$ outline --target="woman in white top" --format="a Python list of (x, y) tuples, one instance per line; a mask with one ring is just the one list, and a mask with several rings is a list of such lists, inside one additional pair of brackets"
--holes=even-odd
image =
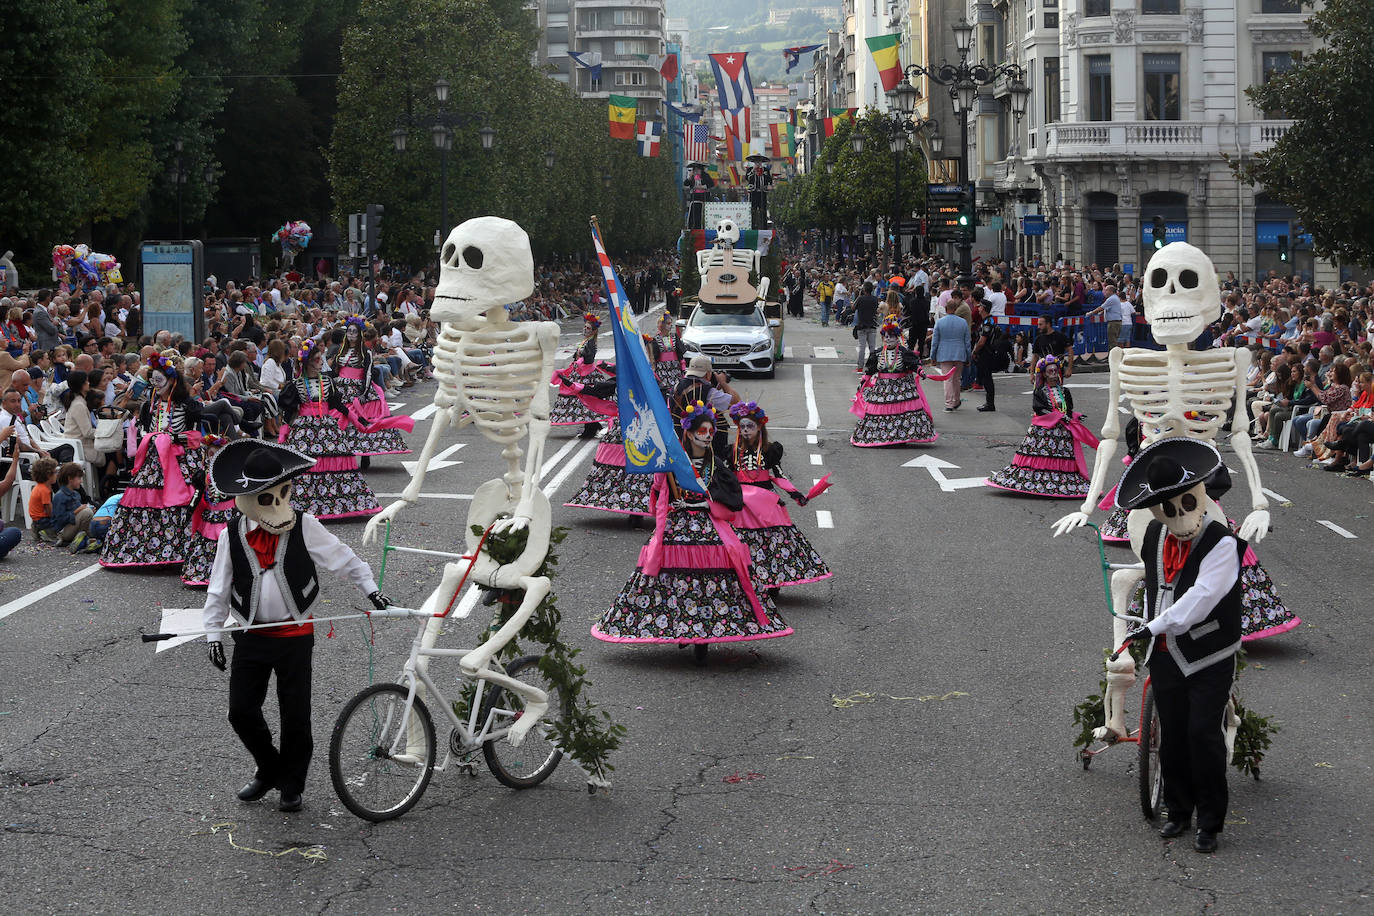
[(271, 394), (275, 397), (279, 397), (283, 386), (287, 380), (286, 372), (282, 365), (286, 354), (285, 344), (279, 339), (274, 339), (267, 344), (267, 356), (261, 368), (258, 380), (263, 390)]

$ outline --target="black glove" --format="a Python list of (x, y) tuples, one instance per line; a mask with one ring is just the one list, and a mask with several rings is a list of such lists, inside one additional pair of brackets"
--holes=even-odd
[(222, 672), (226, 670), (226, 660), (222, 642), (211, 642), (207, 644), (207, 655), (211, 663)]
[(794, 497), (795, 500), (798, 506), (803, 507), (807, 505), (809, 501), (808, 496), (801, 494)]
[(375, 608), (379, 610), (384, 609), (391, 605), (392, 601), (379, 590), (369, 593), (368, 598), (372, 603)]
[(1147, 640), (1153, 638), (1154, 634), (1145, 625), (1138, 625), (1133, 629), (1129, 630), (1126, 636), (1126, 642), (1142, 640)]

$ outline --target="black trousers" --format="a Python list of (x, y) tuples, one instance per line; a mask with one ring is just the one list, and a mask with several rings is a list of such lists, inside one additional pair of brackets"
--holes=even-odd
[[(283, 794), (300, 794), (303, 790), (313, 750), (310, 709), (314, 636), (274, 637), (249, 632), (233, 634), (235, 645), (230, 668), (228, 721), (257, 764), (256, 778), (280, 789)], [(280, 750), (274, 745), (271, 732), (261, 712), (272, 674), (276, 676), (281, 722)]]
[(993, 365), (990, 359), (978, 361), (976, 367), (978, 382), (984, 389), (986, 405), (995, 405), (995, 387)]
[(1166, 650), (1156, 647), (1149, 664), (1153, 690), (1160, 721), (1160, 763), (1163, 780), (1163, 801), (1170, 820), (1189, 821), (1196, 811), (1196, 826), (1201, 830), (1220, 833), (1224, 826), (1229, 800), (1226, 773), (1228, 764), (1223, 729), (1223, 718), (1235, 673), (1235, 659), (1231, 657), (1186, 677)]

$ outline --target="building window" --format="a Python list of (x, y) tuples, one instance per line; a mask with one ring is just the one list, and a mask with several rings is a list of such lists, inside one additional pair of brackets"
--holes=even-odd
[(1180, 0), (1141, 0), (1141, 10), (1143, 14), (1172, 14), (1176, 15), (1180, 13)]
[(1261, 0), (1261, 12), (1268, 14), (1276, 14), (1297, 13), (1301, 13), (1301, 0)]
[(1110, 15), (1110, 0), (1086, 0), (1085, 4), (1084, 13), (1084, 17), (1105, 17)]
[(641, 25), (645, 24), (645, 16), (646, 12), (643, 10), (616, 10), (614, 13), (614, 23), (617, 25)]
[(1149, 120), (1177, 120), (1181, 119), (1180, 78), (1180, 54), (1144, 54), (1143, 59), (1144, 85), (1144, 119)]
[(1110, 55), (1092, 55), (1087, 57), (1088, 87), (1088, 121), (1112, 121), (1112, 70)]
[(1049, 11), (1044, 13), (1044, 28), (1051, 30), (1057, 30), (1058, 26), (1058, 13), (1054, 11)]
[(1046, 57), (1043, 62), (1043, 84), (1045, 104), (1044, 117), (1044, 123), (1048, 124), (1057, 122), (1061, 120), (1061, 98), (1060, 59), (1056, 57)]
[(629, 56), (649, 53), (646, 42), (639, 40), (616, 40), (613, 46), (615, 56)]
[(646, 76), (644, 72), (640, 71), (616, 71), (614, 75), (614, 84), (617, 86), (644, 86), (646, 83)]
[[(1298, 53), (1290, 51), (1279, 51), (1262, 53), (1262, 82), (1267, 84), (1271, 79), (1292, 69), (1299, 58)], [(1281, 110), (1275, 110), (1265, 109), (1264, 116), (1269, 119), (1283, 119), (1287, 117), (1286, 113)]]

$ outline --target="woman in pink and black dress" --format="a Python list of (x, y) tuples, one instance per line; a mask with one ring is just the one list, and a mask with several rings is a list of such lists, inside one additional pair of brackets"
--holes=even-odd
[(1090, 483), (1088, 463), (1083, 453), (1084, 446), (1096, 448), (1099, 440), (1082, 422), (1082, 415), (1074, 412), (1071, 393), (1063, 387), (1060, 363), (1056, 357), (1047, 356), (1037, 362), (1033, 372), (1035, 383), (1032, 400), (1035, 417), (1011, 464), (987, 479), (987, 485), (994, 488), (1038, 496), (1082, 499), (1088, 491)]
[(585, 390), (588, 385), (615, 379), (615, 371), (613, 367), (596, 359), (598, 333), (601, 321), (597, 316), (587, 312), (584, 316), (583, 337), (569, 366), (553, 374), (552, 382), (558, 385), (558, 395), (550, 411), (551, 426), (583, 426), (582, 438), (591, 438), (597, 434), (598, 426), (608, 417), (617, 414), (616, 403), (595, 396)]
[[(238, 512), (233, 499), (224, 497), (209, 486), (207, 474), (199, 473), (195, 481), (196, 499), (192, 508), (185, 563), (181, 567), (181, 581), (186, 587), (208, 587), (219, 535)], [(203, 440), (207, 466), (210, 457), (229, 440), (216, 435), (206, 435)]]
[(749, 552), (732, 530), (728, 519), (744, 506), (739, 481), (711, 447), (716, 424), (712, 410), (700, 401), (685, 409), (682, 423), (684, 448), (709, 496), (680, 488), (670, 473), (656, 474), (651, 497), (656, 524), (653, 536), (640, 553), (637, 569), (590, 633), (599, 640), (616, 643), (652, 643), (693, 645), (699, 663), (704, 663), (708, 644), (774, 638), (792, 634), (766, 595), (758, 595), (751, 580)]
[(334, 381), (349, 417), (357, 429), (357, 454), (364, 457), (387, 454), (404, 454), (411, 452), (400, 432), (413, 432), (414, 420), (407, 416), (393, 417), (382, 389), (372, 378), (373, 355), (362, 339), (367, 322), (359, 315), (350, 315), (345, 320), (345, 339), (333, 361)]
[(652, 366), (657, 382), (665, 397), (669, 397), (683, 377), (685, 368), (685, 349), (680, 336), (677, 332), (675, 320), (666, 310), (659, 318), (656, 334), (648, 339), (653, 360)]
[(279, 401), (284, 422), (279, 437), (281, 442), (316, 459), (313, 468), (296, 478), (291, 502), (295, 507), (322, 520), (336, 519), (377, 514), (382, 509), (360, 473), (357, 457), (357, 431), (345, 416), (346, 406), (332, 378), (323, 372), (324, 355), (320, 346), (313, 340), (305, 343), (299, 353), (300, 375), (286, 385)]
[[(626, 468), (626, 447), (617, 413), (609, 418), (607, 428), (600, 436), (592, 466), (578, 491), (563, 505), (570, 507), (605, 511), (629, 516), (633, 525), (638, 525), (637, 519), (650, 516), (650, 494), (655, 475), (646, 473), (627, 473)], [(585, 389), (587, 393), (610, 399), (615, 397), (615, 382), (599, 382), (590, 384)]]
[(781, 490), (801, 506), (807, 505), (808, 496), (798, 491), (782, 471), (783, 445), (769, 440), (766, 426), (768, 418), (762, 407), (751, 401), (731, 405), (730, 414), (737, 428), (736, 439), (727, 457), (727, 462), (738, 478), (744, 494), (744, 507), (737, 513), (732, 525), (738, 537), (749, 549), (753, 565), (751, 573), (755, 587), (767, 591), (772, 597), (782, 587), (820, 581), (833, 575), (805, 535), (796, 527), (777, 491)]
[(920, 382), (922, 378), (945, 380), (954, 370), (942, 375), (927, 374), (923, 369), (919, 357), (911, 350), (900, 345), (901, 329), (893, 316), (889, 316), (880, 329), (882, 347), (869, 354), (858, 390), (854, 396), (850, 412), (859, 418), (851, 438), (851, 445), (868, 447), (935, 442), (938, 437)]
[(187, 390), (183, 375), (174, 363), (158, 354), (148, 359), (150, 396), (139, 412), (138, 428), (144, 433), (133, 463), (133, 479), (124, 493), (102, 546), (99, 564), (108, 567), (136, 567), (180, 564), (186, 559), (190, 529), (189, 524), (195, 493), (193, 482), (197, 474), (204, 472), (205, 462), (200, 433), (194, 428), (199, 421), (199, 408)]

